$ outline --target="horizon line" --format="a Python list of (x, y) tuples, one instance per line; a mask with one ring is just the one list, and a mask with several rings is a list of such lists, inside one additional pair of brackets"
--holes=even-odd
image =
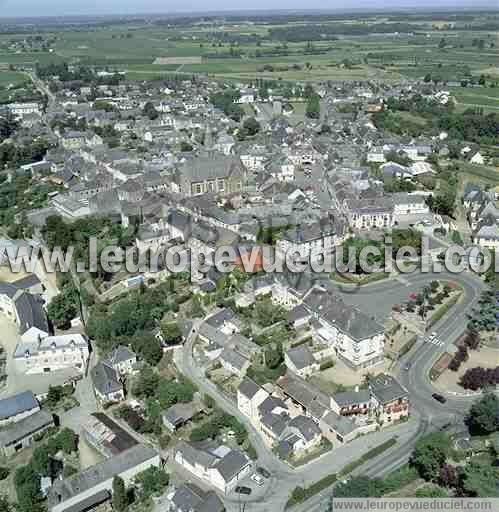
[(24, 16), (4, 14), (0, 16), (0, 20), (30, 20), (42, 18), (88, 18), (121, 17), (128, 18), (150, 16), (194, 17), (225, 15), (253, 14), (253, 15), (274, 13), (275, 14), (336, 14), (363, 13), (367, 14), (374, 13), (397, 13), (409, 11), (419, 13), (442, 13), (451, 12), (457, 14), (464, 11), (475, 12), (499, 12), (499, 6), (485, 4), (480, 6), (472, 5), (466, 5), (458, 6), (456, 11), (456, 6), (428, 7), (421, 6), (381, 7), (313, 8), (307, 9), (296, 8), (292, 9), (272, 8), (238, 8), (207, 10), (175, 10), (170, 12), (164, 11), (143, 11), (124, 13), (114, 12), (104, 13), (52, 14), (44, 14), (29, 16)]

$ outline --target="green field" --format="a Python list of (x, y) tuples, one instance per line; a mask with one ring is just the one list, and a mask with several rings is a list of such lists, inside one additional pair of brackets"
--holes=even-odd
[(456, 100), (458, 106), (464, 109), (472, 107), (482, 107), (485, 111), (494, 112), (499, 111), (499, 87), (483, 87), (479, 88), (465, 87), (451, 87), (449, 89)]
[(20, 72), (6, 71), (0, 70), (0, 86), (5, 86), (11, 84), (18, 84), (24, 82), (28, 79), (26, 75)]
[[(435, 26), (445, 27), (438, 13), (433, 18), (427, 17), (421, 20), (409, 16), (405, 22), (410, 27), (419, 26), (413, 34), (393, 33), (354, 35), (338, 33), (336, 41), (324, 39), (319, 32), (314, 32), (310, 41), (294, 42), (279, 32), (279, 40), (271, 35), (274, 29), (286, 29), (292, 34), (294, 27), (321, 24), (326, 27), (330, 24), (340, 25), (385, 23), (389, 18), (374, 15), (339, 19), (318, 18), (312, 21), (296, 19), (287, 21), (277, 18), (264, 22), (231, 22), (229, 17), (222, 26), (217, 22), (192, 23), (184, 27), (149, 24), (128, 24), (92, 27), (87, 30), (63, 30), (49, 35), (55, 37), (50, 51), (6, 51), (11, 40), (22, 40), (23, 35), (0, 34), (0, 63), (27, 66), (65, 60), (71, 64), (83, 64), (103, 66), (126, 72), (130, 78), (143, 79), (175, 72), (190, 74), (199, 73), (236, 80), (260, 78), (298, 81), (375, 79), (385, 81), (398, 80), (402, 77), (421, 78), (428, 74), (452, 81), (487, 73), (492, 77), (499, 77), (499, 53), (496, 32), (461, 30), (435, 30)], [(483, 97), (477, 103), (468, 91), (460, 93), (459, 103), (481, 105), (493, 110), (496, 106), (492, 99)], [(200, 63), (170, 64), (155, 64), (156, 59), (194, 57), (200, 59)], [(477, 39), (482, 39), (483, 47), (478, 51), (476, 44)], [(490, 19), (477, 17), (477, 22)], [(497, 16), (491, 15), (490, 20), (496, 20)], [(443, 38), (446, 46), (440, 47)]]

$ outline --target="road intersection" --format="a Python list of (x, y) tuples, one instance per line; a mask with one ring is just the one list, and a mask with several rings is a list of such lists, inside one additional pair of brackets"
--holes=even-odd
[[(325, 455), (319, 459), (299, 468), (293, 469), (283, 462), (264, 445), (259, 434), (251, 423), (238, 409), (234, 401), (225, 395), (205, 377), (203, 369), (198, 367), (193, 357), (193, 348), (199, 322), (195, 324), (182, 350), (176, 353), (175, 362), (183, 373), (197, 384), (201, 390), (212, 396), (220, 407), (237, 417), (247, 428), (250, 441), (257, 451), (258, 463), (272, 472), (273, 478), (265, 493), (255, 499), (245, 498), (246, 508), (253, 511), (264, 512), (283, 510), (290, 493), (298, 485), (306, 487), (332, 473), (338, 472), (349, 462), (355, 460), (368, 450), (394, 436), (398, 437), (398, 443), (386, 452), (357, 469), (353, 474), (364, 474), (370, 476), (383, 476), (406, 463), (418, 438), (425, 434), (450, 425), (457, 430), (464, 428), (463, 420), (474, 397), (458, 397), (449, 395), (446, 404), (437, 403), (431, 396), (433, 389), (427, 373), (439, 356), (446, 351), (467, 326), (467, 314), (476, 306), (484, 286), (482, 279), (471, 273), (452, 274), (448, 272), (434, 273), (406, 273), (403, 280), (390, 279), (353, 290), (336, 284), (337, 291), (346, 302), (363, 308), (374, 302), (377, 314), (387, 313), (396, 302), (407, 296), (407, 288), (419, 289), (435, 280), (453, 281), (464, 290), (460, 301), (441, 319), (432, 327), (442, 344), (420, 343), (393, 366), (392, 371), (410, 391), (412, 415), (409, 422), (358, 439)], [(293, 508), (293, 512), (302, 512), (320, 509), (323, 505), (328, 489)], [(227, 504), (230, 511), (240, 504), (240, 500), (229, 499)], [(403, 369), (410, 362), (409, 370)]]

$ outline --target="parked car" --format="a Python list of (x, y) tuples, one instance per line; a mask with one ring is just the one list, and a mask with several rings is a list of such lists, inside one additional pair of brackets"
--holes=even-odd
[(260, 475), (256, 473), (255, 473), (251, 476), (251, 480), (255, 482), (256, 484), (260, 486), (264, 484), (264, 478)]
[(235, 492), (239, 494), (250, 495), (252, 491), (251, 488), (244, 486), (238, 486), (235, 488)]
[(269, 478), (271, 477), (271, 473), (269, 471), (262, 467), (257, 467), (256, 470), (257, 473), (265, 478)]
[(404, 365), (404, 370), (407, 371), (411, 368), (411, 363), (409, 362)]
[(435, 400), (443, 404), (444, 403), (448, 400), (442, 395), (437, 393), (433, 393), (432, 396)]

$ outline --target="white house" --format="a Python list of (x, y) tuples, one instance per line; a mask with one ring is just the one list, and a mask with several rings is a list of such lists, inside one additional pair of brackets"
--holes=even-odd
[(254, 425), (259, 425), (259, 407), (262, 403), (269, 395), (266, 391), (246, 376), (239, 386), (237, 392), (237, 401), (238, 409), (249, 418)]
[(319, 371), (320, 365), (313, 355), (307, 345), (302, 345), (297, 347), (289, 349), (285, 354), (284, 360), (288, 369), (302, 378), (306, 378)]
[(31, 374), (46, 373), (69, 368), (75, 368), (84, 374), (86, 369), (89, 356), (89, 345), (87, 340), (80, 334), (69, 334), (65, 335), (40, 337), (33, 341), (22, 341), (18, 344), (14, 353), (14, 359), (16, 370), (21, 373)]
[(228, 494), (237, 484), (240, 480), (244, 478), (252, 471), (253, 465), (248, 456), (243, 452), (222, 446), (210, 451), (206, 451), (199, 449), (188, 443), (181, 441), (176, 446), (174, 457), (175, 462), (179, 464), (190, 472), (196, 477), (213, 486), (225, 494)]

